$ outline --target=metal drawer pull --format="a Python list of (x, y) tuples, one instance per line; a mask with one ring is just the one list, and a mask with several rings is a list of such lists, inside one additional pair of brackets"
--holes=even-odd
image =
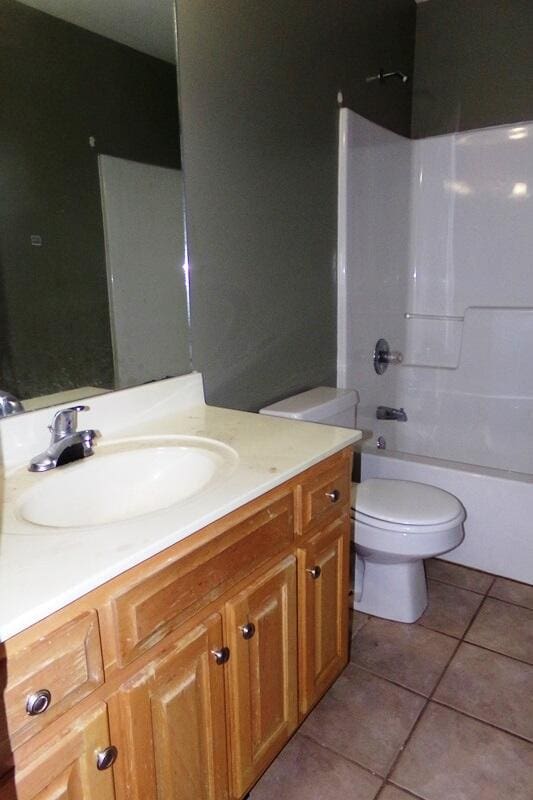
[(118, 754), (118, 750), (115, 746), (111, 745), (97, 753), (96, 761), (97, 769), (101, 771), (105, 770), (111, 767), (115, 762), (117, 758)]
[(254, 635), (256, 629), (254, 623), (249, 622), (244, 625), (240, 627), (241, 632), (244, 639), (247, 640), (251, 639)]
[(230, 657), (230, 651), (228, 647), (222, 647), (222, 648), (211, 651), (215, 658), (216, 665), (222, 665), (228, 662)]
[(328, 492), (326, 492), (326, 496), (330, 499), (332, 503), (336, 503), (340, 498), (340, 491), (336, 489), (333, 490)]
[(318, 579), (320, 577), (321, 573), (321, 567), (317, 565), (313, 567), (305, 570), (308, 572), (314, 580)]
[(26, 706), (27, 715), (34, 716), (44, 713), (49, 707), (51, 703), (51, 693), (46, 689), (41, 689), (27, 697)]

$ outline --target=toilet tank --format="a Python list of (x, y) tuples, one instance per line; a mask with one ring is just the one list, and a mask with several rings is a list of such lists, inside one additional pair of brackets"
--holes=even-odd
[(355, 428), (357, 405), (359, 401), (359, 396), (356, 390), (327, 387), (317, 387), (305, 392), (297, 394), (261, 409), (259, 413), (264, 414), (349, 428)]

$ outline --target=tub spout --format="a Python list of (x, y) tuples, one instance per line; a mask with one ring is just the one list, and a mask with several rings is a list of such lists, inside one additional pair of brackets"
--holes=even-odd
[(402, 408), (397, 409), (395, 408), (383, 406), (378, 406), (376, 412), (376, 419), (382, 420), (407, 421), (407, 415), (404, 409)]

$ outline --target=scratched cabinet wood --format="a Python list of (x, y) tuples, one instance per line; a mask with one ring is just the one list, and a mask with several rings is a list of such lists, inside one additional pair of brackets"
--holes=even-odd
[(35, 748), (24, 746), (16, 760), (16, 779), (4, 778), (4, 784), (0, 783), (0, 797), (4, 800), (115, 800), (114, 788), (113, 767), (101, 771), (97, 767), (97, 756), (110, 744), (106, 704), (98, 703), (95, 707), (55, 735), (53, 741), (45, 741)]
[(303, 716), (314, 706), (346, 665), (348, 658), (348, 569), (350, 521), (346, 513), (310, 539), (306, 546), (298, 550), (299, 635), (299, 688), (300, 711)]
[(243, 591), (226, 603), (225, 610), (227, 641), (231, 654), (226, 670), (227, 677), (231, 772), (231, 797), (241, 798), (284, 746), (298, 725), (297, 680), (297, 656), (296, 559), (290, 555), (267, 572), (257, 578)]
[(112, 734), (121, 754), (115, 766), (118, 800), (226, 800), (228, 793), (224, 684), (224, 666), (218, 663), (214, 652), (223, 648), (221, 615), (215, 613), (184, 635), (177, 634), (169, 638), (168, 645), (161, 654), (120, 687), (109, 702)]

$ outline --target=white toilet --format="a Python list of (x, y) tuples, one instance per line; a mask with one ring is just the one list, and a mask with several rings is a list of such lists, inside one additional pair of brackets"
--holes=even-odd
[[(352, 514), (356, 556), (353, 607), (359, 611), (400, 622), (413, 622), (419, 618), (427, 606), (427, 591), (423, 560), (450, 551), (459, 545), (464, 537), (465, 510), (457, 498), (449, 493), (434, 486), (409, 481), (373, 478), (352, 486)], [(359, 399), (357, 391), (318, 387), (261, 409), (260, 413), (351, 428), (355, 427), (356, 407)]]

